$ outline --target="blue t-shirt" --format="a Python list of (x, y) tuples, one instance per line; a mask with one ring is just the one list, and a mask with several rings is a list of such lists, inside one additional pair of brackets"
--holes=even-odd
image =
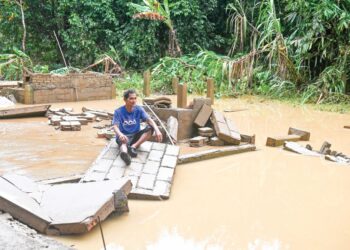
[(128, 112), (126, 109), (125, 105), (115, 110), (113, 118), (113, 125), (117, 125), (119, 129), (123, 134), (128, 135), (136, 133), (140, 130), (140, 122), (142, 121), (146, 121), (149, 117), (149, 116), (142, 107), (137, 105), (133, 107), (133, 108), (132, 112)]

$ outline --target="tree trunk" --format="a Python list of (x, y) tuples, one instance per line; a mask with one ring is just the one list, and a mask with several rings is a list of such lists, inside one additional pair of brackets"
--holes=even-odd
[(16, 4), (20, 7), (21, 13), (22, 22), (23, 30), (22, 47), (23, 52), (25, 52), (26, 48), (26, 28), (24, 12), (23, 7), (23, 0), (18, 0), (20, 1), (15, 1)]

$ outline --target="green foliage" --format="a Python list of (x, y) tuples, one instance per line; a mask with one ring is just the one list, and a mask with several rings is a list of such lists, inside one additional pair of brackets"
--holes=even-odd
[(10, 54), (0, 54), (0, 77), (1, 77), (7, 80), (17, 80), (21, 79), (23, 70), (24, 68), (28, 68), (31, 69), (32, 67), (32, 62), (28, 55), (27, 55), (20, 50), (13, 48), (12, 52), (14, 53)]

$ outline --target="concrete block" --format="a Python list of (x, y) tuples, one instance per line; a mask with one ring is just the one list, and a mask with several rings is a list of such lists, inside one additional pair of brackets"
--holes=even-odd
[(157, 180), (164, 181), (171, 183), (172, 183), (174, 175), (174, 169), (172, 168), (168, 168), (160, 167), (159, 171), (157, 175)]
[(140, 177), (139, 182), (138, 180), (137, 188), (152, 190), (153, 190), (156, 178), (156, 175), (148, 174), (142, 174)]
[(300, 136), (300, 140), (303, 141), (309, 141), (310, 139), (310, 137), (311, 133), (309, 132), (298, 129), (297, 129), (290, 127), (288, 131), (288, 135), (298, 135)]
[(168, 199), (170, 195), (171, 184), (170, 183), (165, 181), (157, 180), (155, 184), (154, 191), (154, 192), (156, 195), (160, 195), (162, 199)]
[(194, 125), (195, 124), (200, 127), (204, 127), (208, 121), (211, 115), (213, 110), (212, 109), (209, 105), (204, 104), (200, 110), (194, 121)]
[(179, 146), (171, 145), (167, 145), (167, 147), (165, 153), (167, 155), (178, 156), (180, 151), (180, 150)]
[(138, 152), (138, 154), (136, 158), (132, 158), (132, 160), (130, 161), (134, 162), (143, 163), (141, 164), (146, 163), (147, 159), (147, 158), (149, 154), (148, 152)]
[(117, 180), (123, 177), (125, 172), (125, 168), (122, 168), (113, 166), (113, 167), (110, 168), (108, 173), (106, 177), (107, 180)]
[(152, 161), (161, 161), (162, 158), (164, 153), (163, 151), (155, 150), (151, 150), (149, 155), (148, 159)]
[(160, 162), (156, 161), (147, 161), (142, 171), (143, 173), (156, 175), (159, 170), (160, 164)]
[(166, 147), (166, 144), (162, 143), (160, 143), (154, 142), (152, 146), (152, 150), (155, 150), (164, 151)]
[(214, 135), (214, 130), (212, 128), (208, 127), (202, 127), (204, 128), (199, 128), (198, 130), (198, 134), (201, 136), (206, 137), (210, 137)]
[(177, 158), (178, 158), (177, 156), (165, 155), (162, 160), (161, 165), (163, 167), (171, 168), (175, 168), (177, 164)]
[(152, 147), (152, 145), (153, 143), (149, 141), (145, 141), (147, 142), (142, 143), (138, 149), (138, 151), (146, 152), (150, 152)]
[(130, 162), (132, 163), (128, 166), (127, 166), (125, 171), (124, 176), (140, 176), (142, 174), (143, 164), (136, 162)]
[(205, 145), (206, 145), (206, 139), (208, 138), (201, 136), (196, 136), (198, 137), (194, 137), (189, 140), (191, 148), (192, 147), (201, 147)]
[(100, 160), (94, 163), (91, 169), (92, 171), (108, 173), (108, 172), (112, 165), (113, 161), (114, 160), (108, 159), (100, 159)]
[(220, 139), (217, 137), (211, 137), (210, 140), (209, 144), (212, 146), (222, 146), (224, 145), (224, 141)]

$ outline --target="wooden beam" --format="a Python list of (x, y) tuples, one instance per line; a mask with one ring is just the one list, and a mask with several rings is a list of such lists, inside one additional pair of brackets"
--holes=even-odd
[(196, 153), (190, 154), (180, 155), (178, 159), (178, 164), (183, 164), (187, 163), (200, 161), (219, 157), (247, 152), (253, 151), (257, 150), (255, 145), (245, 144), (246, 145), (234, 146), (225, 146), (221, 148), (217, 149), (212, 149), (203, 151)]
[(151, 89), (150, 86), (151, 78), (151, 74), (150, 70), (146, 70), (143, 75), (144, 79), (144, 85), (143, 92), (144, 96), (148, 97), (149, 96), (150, 96)]
[(266, 142), (266, 146), (275, 147), (281, 146), (287, 141), (300, 141), (301, 137), (302, 136), (296, 135), (288, 135), (286, 136), (268, 137)]
[(186, 108), (187, 106), (187, 84), (185, 83), (181, 84), (178, 84), (177, 101), (177, 107), (180, 108)]
[(172, 80), (172, 87), (174, 94), (177, 94), (177, 88), (179, 83), (179, 79), (177, 77), (173, 77)]
[(207, 97), (211, 99), (212, 104), (214, 104), (214, 87), (215, 89), (214, 85), (215, 87), (214, 83), (214, 79), (210, 78), (208, 78), (207, 81)]

